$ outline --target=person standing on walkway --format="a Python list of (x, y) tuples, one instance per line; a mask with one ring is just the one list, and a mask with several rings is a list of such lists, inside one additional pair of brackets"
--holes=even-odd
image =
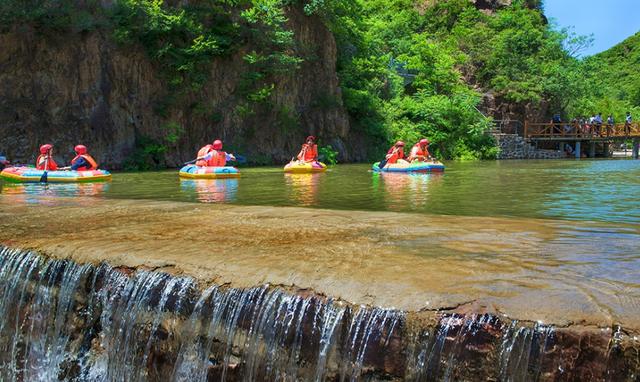
[(608, 137), (612, 135), (613, 131), (613, 126), (614, 128), (615, 122), (613, 116), (610, 114), (607, 119), (607, 135)]
[(603, 114), (599, 113), (595, 116), (594, 120), (595, 130), (595, 134), (599, 136), (602, 136), (602, 130), (601, 130), (603, 122), (602, 115)]
[(630, 136), (632, 120), (632, 117), (630, 112), (628, 112), (626, 113), (625, 124), (625, 134), (627, 137)]

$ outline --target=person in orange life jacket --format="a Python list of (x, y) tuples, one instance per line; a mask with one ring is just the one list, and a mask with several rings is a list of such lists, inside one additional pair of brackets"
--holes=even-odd
[(195, 164), (202, 167), (206, 166), (211, 167), (222, 167), (226, 166), (226, 161), (235, 161), (236, 159), (234, 155), (222, 151), (223, 145), (222, 140), (215, 140), (212, 145), (207, 145), (200, 149), (198, 153), (198, 159)]
[(297, 156), (297, 160), (305, 162), (314, 162), (318, 160), (318, 153), (317, 144), (315, 144), (315, 136), (308, 136), (306, 139), (306, 143), (302, 145), (301, 151)]
[(76, 155), (71, 162), (71, 166), (64, 169), (70, 169), (74, 171), (87, 171), (96, 170), (98, 167), (97, 163), (92, 156), (87, 153), (87, 148), (83, 145), (76, 145), (74, 148)]
[(36, 169), (43, 170), (54, 171), (58, 169), (58, 165), (53, 158), (53, 145), (49, 144), (45, 144), (40, 147), (40, 154), (36, 160)]
[(404, 146), (405, 146), (404, 142), (398, 141), (395, 145), (388, 150), (386, 157), (388, 164), (394, 164), (400, 162), (400, 163), (405, 162)]
[(424, 162), (432, 158), (428, 150), (428, 147), (430, 143), (428, 139), (421, 139), (418, 143), (414, 145), (409, 156), (409, 162), (420, 161)]

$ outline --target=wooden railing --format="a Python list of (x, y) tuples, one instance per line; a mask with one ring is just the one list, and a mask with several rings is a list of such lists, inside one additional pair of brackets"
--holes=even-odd
[(640, 138), (640, 124), (636, 123), (626, 124), (626, 123), (610, 125), (605, 123), (600, 125), (596, 124), (581, 123), (556, 123), (552, 122), (542, 123), (530, 123), (526, 121), (524, 125), (524, 131), (523, 136), (529, 138), (628, 138)]

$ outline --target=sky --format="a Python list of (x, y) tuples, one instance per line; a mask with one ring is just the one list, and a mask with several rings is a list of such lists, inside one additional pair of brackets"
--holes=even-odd
[(544, 10), (547, 17), (553, 19), (561, 27), (574, 27), (574, 31), (579, 35), (593, 35), (594, 39), (593, 45), (580, 54), (586, 56), (601, 52), (623, 41), (640, 30), (640, 0), (544, 0)]

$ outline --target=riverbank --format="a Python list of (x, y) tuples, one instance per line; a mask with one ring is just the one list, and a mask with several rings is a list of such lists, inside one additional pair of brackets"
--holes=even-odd
[[(107, 261), (111, 266), (150, 269), (191, 276), (205, 284), (224, 284), (239, 288), (268, 284), (306, 289), (351, 303), (413, 311), (440, 310), (502, 314), (514, 319), (543, 322), (559, 326), (574, 324), (609, 327), (615, 324), (634, 330), (640, 329), (640, 287), (627, 283), (623, 263), (618, 267), (613, 258), (608, 260), (606, 274), (595, 265), (591, 256), (581, 260), (571, 256), (601, 246), (606, 237), (617, 236), (617, 247), (635, 246), (640, 233), (636, 226), (614, 227), (603, 223), (571, 222), (536, 219), (481, 218), (444, 216), (417, 216), (413, 214), (268, 207), (218, 206), (152, 201), (77, 199), (47, 204), (47, 197), (38, 204), (18, 204), (9, 196), (1, 199), (0, 243), (10, 247), (36, 250), (58, 258), (69, 258), (79, 263)], [(564, 239), (568, 228), (590, 233), (579, 242)], [(600, 278), (590, 277), (591, 272), (600, 272)]]

